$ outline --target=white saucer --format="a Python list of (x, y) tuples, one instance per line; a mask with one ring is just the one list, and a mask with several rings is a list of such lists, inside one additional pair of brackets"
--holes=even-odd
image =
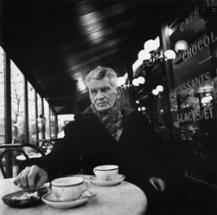
[(80, 198), (75, 200), (67, 201), (58, 201), (54, 200), (54, 198), (51, 192), (49, 192), (42, 196), (42, 201), (48, 205), (48, 206), (60, 209), (72, 208), (83, 204), (87, 202), (89, 198), (90, 197), (94, 196), (97, 194), (93, 194), (87, 191), (86, 190), (87, 194), (81, 196), (83, 197)]
[(118, 184), (124, 181), (125, 177), (125, 175), (119, 174), (119, 175), (111, 180), (106, 180), (106, 181), (98, 179), (94, 176), (90, 178), (91, 182), (97, 185), (104, 186), (110, 186)]

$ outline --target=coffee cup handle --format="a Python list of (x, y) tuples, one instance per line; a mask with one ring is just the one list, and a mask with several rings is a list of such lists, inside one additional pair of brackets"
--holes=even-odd
[(89, 189), (91, 185), (91, 182), (88, 180), (86, 180), (84, 181), (85, 185), (83, 188), (83, 192)]

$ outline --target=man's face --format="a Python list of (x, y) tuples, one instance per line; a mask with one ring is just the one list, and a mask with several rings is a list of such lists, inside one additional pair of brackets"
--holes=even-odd
[(114, 106), (116, 101), (119, 96), (119, 94), (116, 88), (111, 85), (108, 78), (106, 77), (101, 80), (99, 80), (91, 79), (89, 83), (89, 94), (91, 102), (94, 106), (97, 111), (100, 112), (105, 112), (111, 110)]

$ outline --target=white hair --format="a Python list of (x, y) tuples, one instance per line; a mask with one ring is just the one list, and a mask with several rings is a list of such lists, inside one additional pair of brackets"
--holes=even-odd
[(107, 77), (111, 85), (116, 88), (117, 86), (117, 76), (116, 72), (112, 69), (108, 67), (97, 66), (96, 68), (90, 71), (87, 75), (85, 79), (85, 83), (88, 88), (89, 84), (89, 83), (91, 79), (100, 80), (101, 80), (106, 77)]

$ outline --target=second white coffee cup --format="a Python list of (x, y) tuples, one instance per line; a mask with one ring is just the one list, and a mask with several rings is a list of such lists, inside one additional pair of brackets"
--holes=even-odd
[(105, 181), (111, 180), (116, 177), (118, 176), (119, 166), (117, 165), (103, 165), (95, 167), (93, 171), (97, 179)]

